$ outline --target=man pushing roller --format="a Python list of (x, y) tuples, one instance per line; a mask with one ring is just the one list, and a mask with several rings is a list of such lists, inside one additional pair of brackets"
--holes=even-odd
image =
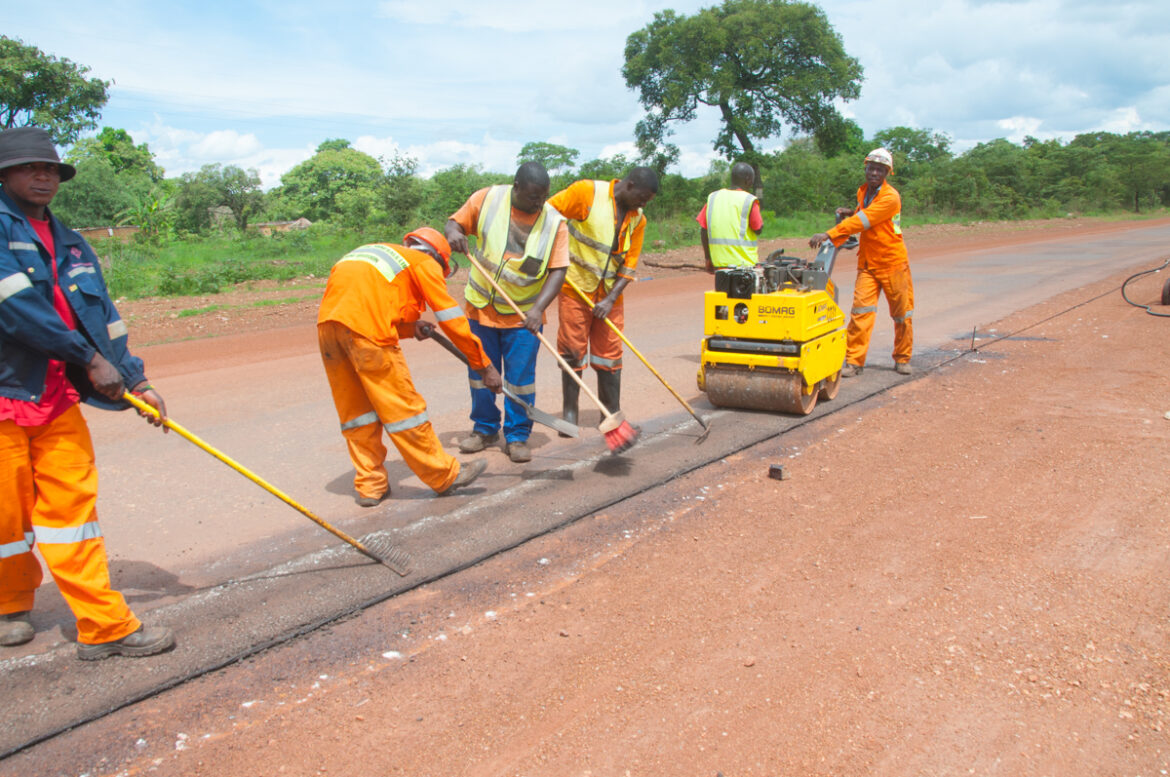
[(853, 377), (863, 372), (870, 339), (875, 322), (878, 298), (882, 292), (886, 296), (895, 331), (893, 354), (895, 369), (899, 374), (908, 375), (913, 371), (909, 362), (912, 355), (914, 295), (907, 253), (900, 224), (901, 212), (900, 193), (885, 180), (892, 171), (892, 155), (885, 148), (877, 148), (864, 158), (865, 182), (857, 190), (857, 208), (837, 208), (839, 223), (828, 231), (812, 236), (808, 245), (817, 249), (826, 239), (841, 247), (850, 235), (860, 233), (857, 274), (852, 310), (847, 332), (847, 352), (841, 377)]

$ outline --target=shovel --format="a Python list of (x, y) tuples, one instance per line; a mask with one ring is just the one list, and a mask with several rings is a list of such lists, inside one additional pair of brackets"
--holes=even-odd
[[(508, 398), (520, 405), (528, 417), (533, 421), (549, 427), (565, 435), (575, 438), (579, 436), (579, 427), (561, 418), (542, 411), (525, 401), (504, 385), (502, 391)], [(449, 340), (436, 330), (428, 336), (454, 355), (470, 369), (470, 365), (466, 356)]]

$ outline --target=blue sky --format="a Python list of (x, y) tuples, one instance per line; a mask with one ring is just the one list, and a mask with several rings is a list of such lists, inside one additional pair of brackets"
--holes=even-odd
[[(510, 172), (525, 141), (550, 141), (581, 150), (580, 161), (632, 150), (633, 129), (643, 110), (620, 76), (625, 38), (666, 7), (688, 15), (713, 1), (601, 0), (569, 3), (556, 0), (315, 2), (250, 0), (158, 3), (135, 0), (56, 0), (52, 3), (5, 4), (3, 33), (90, 67), (94, 75), (113, 82), (100, 124), (127, 129), (138, 143), (146, 142), (172, 177), (212, 162), (257, 169), (268, 188), (326, 138), (346, 138), (362, 151), (388, 158), (400, 152), (416, 158), (424, 175), (459, 162)], [(992, 138), (1070, 138), (1084, 131), (1170, 130), (1170, 3), (1160, 0), (1106, 3), (1077, 0), (903, 0), (826, 0), (819, 5), (866, 72), (860, 99), (841, 106), (868, 134), (899, 124), (949, 133), (958, 151)], [(681, 173), (698, 176), (708, 168), (718, 121), (711, 112), (677, 130)], [(762, 145), (782, 147), (787, 135)]]

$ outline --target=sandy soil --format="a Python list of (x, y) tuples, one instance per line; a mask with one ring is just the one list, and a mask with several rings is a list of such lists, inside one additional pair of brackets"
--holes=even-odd
[[(999, 322), (994, 340), (885, 393), (647, 492), (605, 512), (284, 647), (93, 724), (75, 735), (75, 746), (109, 754), (104, 773), (178, 775), (859, 775), (1166, 775), (1170, 762), (1170, 319), (1152, 317), (1121, 300), (1118, 276), (1056, 298)], [(171, 314), (189, 301), (127, 303), (140, 342), (190, 336)], [(314, 304), (227, 313), (233, 331), (312, 316)], [(1033, 240), (1035, 225), (1012, 237), (976, 227), (913, 235), (919, 242)], [(1164, 272), (1131, 285), (1131, 298), (1154, 304)], [(693, 253), (648, 257), (661, 266), (693, 263)], [(1046, 229), (1110, 229), (1109, 225), (1057, 222)], [(270, 291), (238, 291), (240, 305)], [(783, 464), (787, 479), (769, 478), (771, 464)]]

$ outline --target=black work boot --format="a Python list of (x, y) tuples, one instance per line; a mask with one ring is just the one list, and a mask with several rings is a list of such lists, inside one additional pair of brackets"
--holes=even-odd
[(601, 402), (611, 414), (616, 413), (620, 410), (620, 393), (621, 369), (612, 371), (597, 371), (598, 396)]
[[(569, 423), (576, 425), (578, 421), (580, 385), (575, 379), (566, 372), (562, 371), (562, 387), (563, 403), (562, 418)], [(567, 438), (571, 436), (559, 431), (559, 436)]]

